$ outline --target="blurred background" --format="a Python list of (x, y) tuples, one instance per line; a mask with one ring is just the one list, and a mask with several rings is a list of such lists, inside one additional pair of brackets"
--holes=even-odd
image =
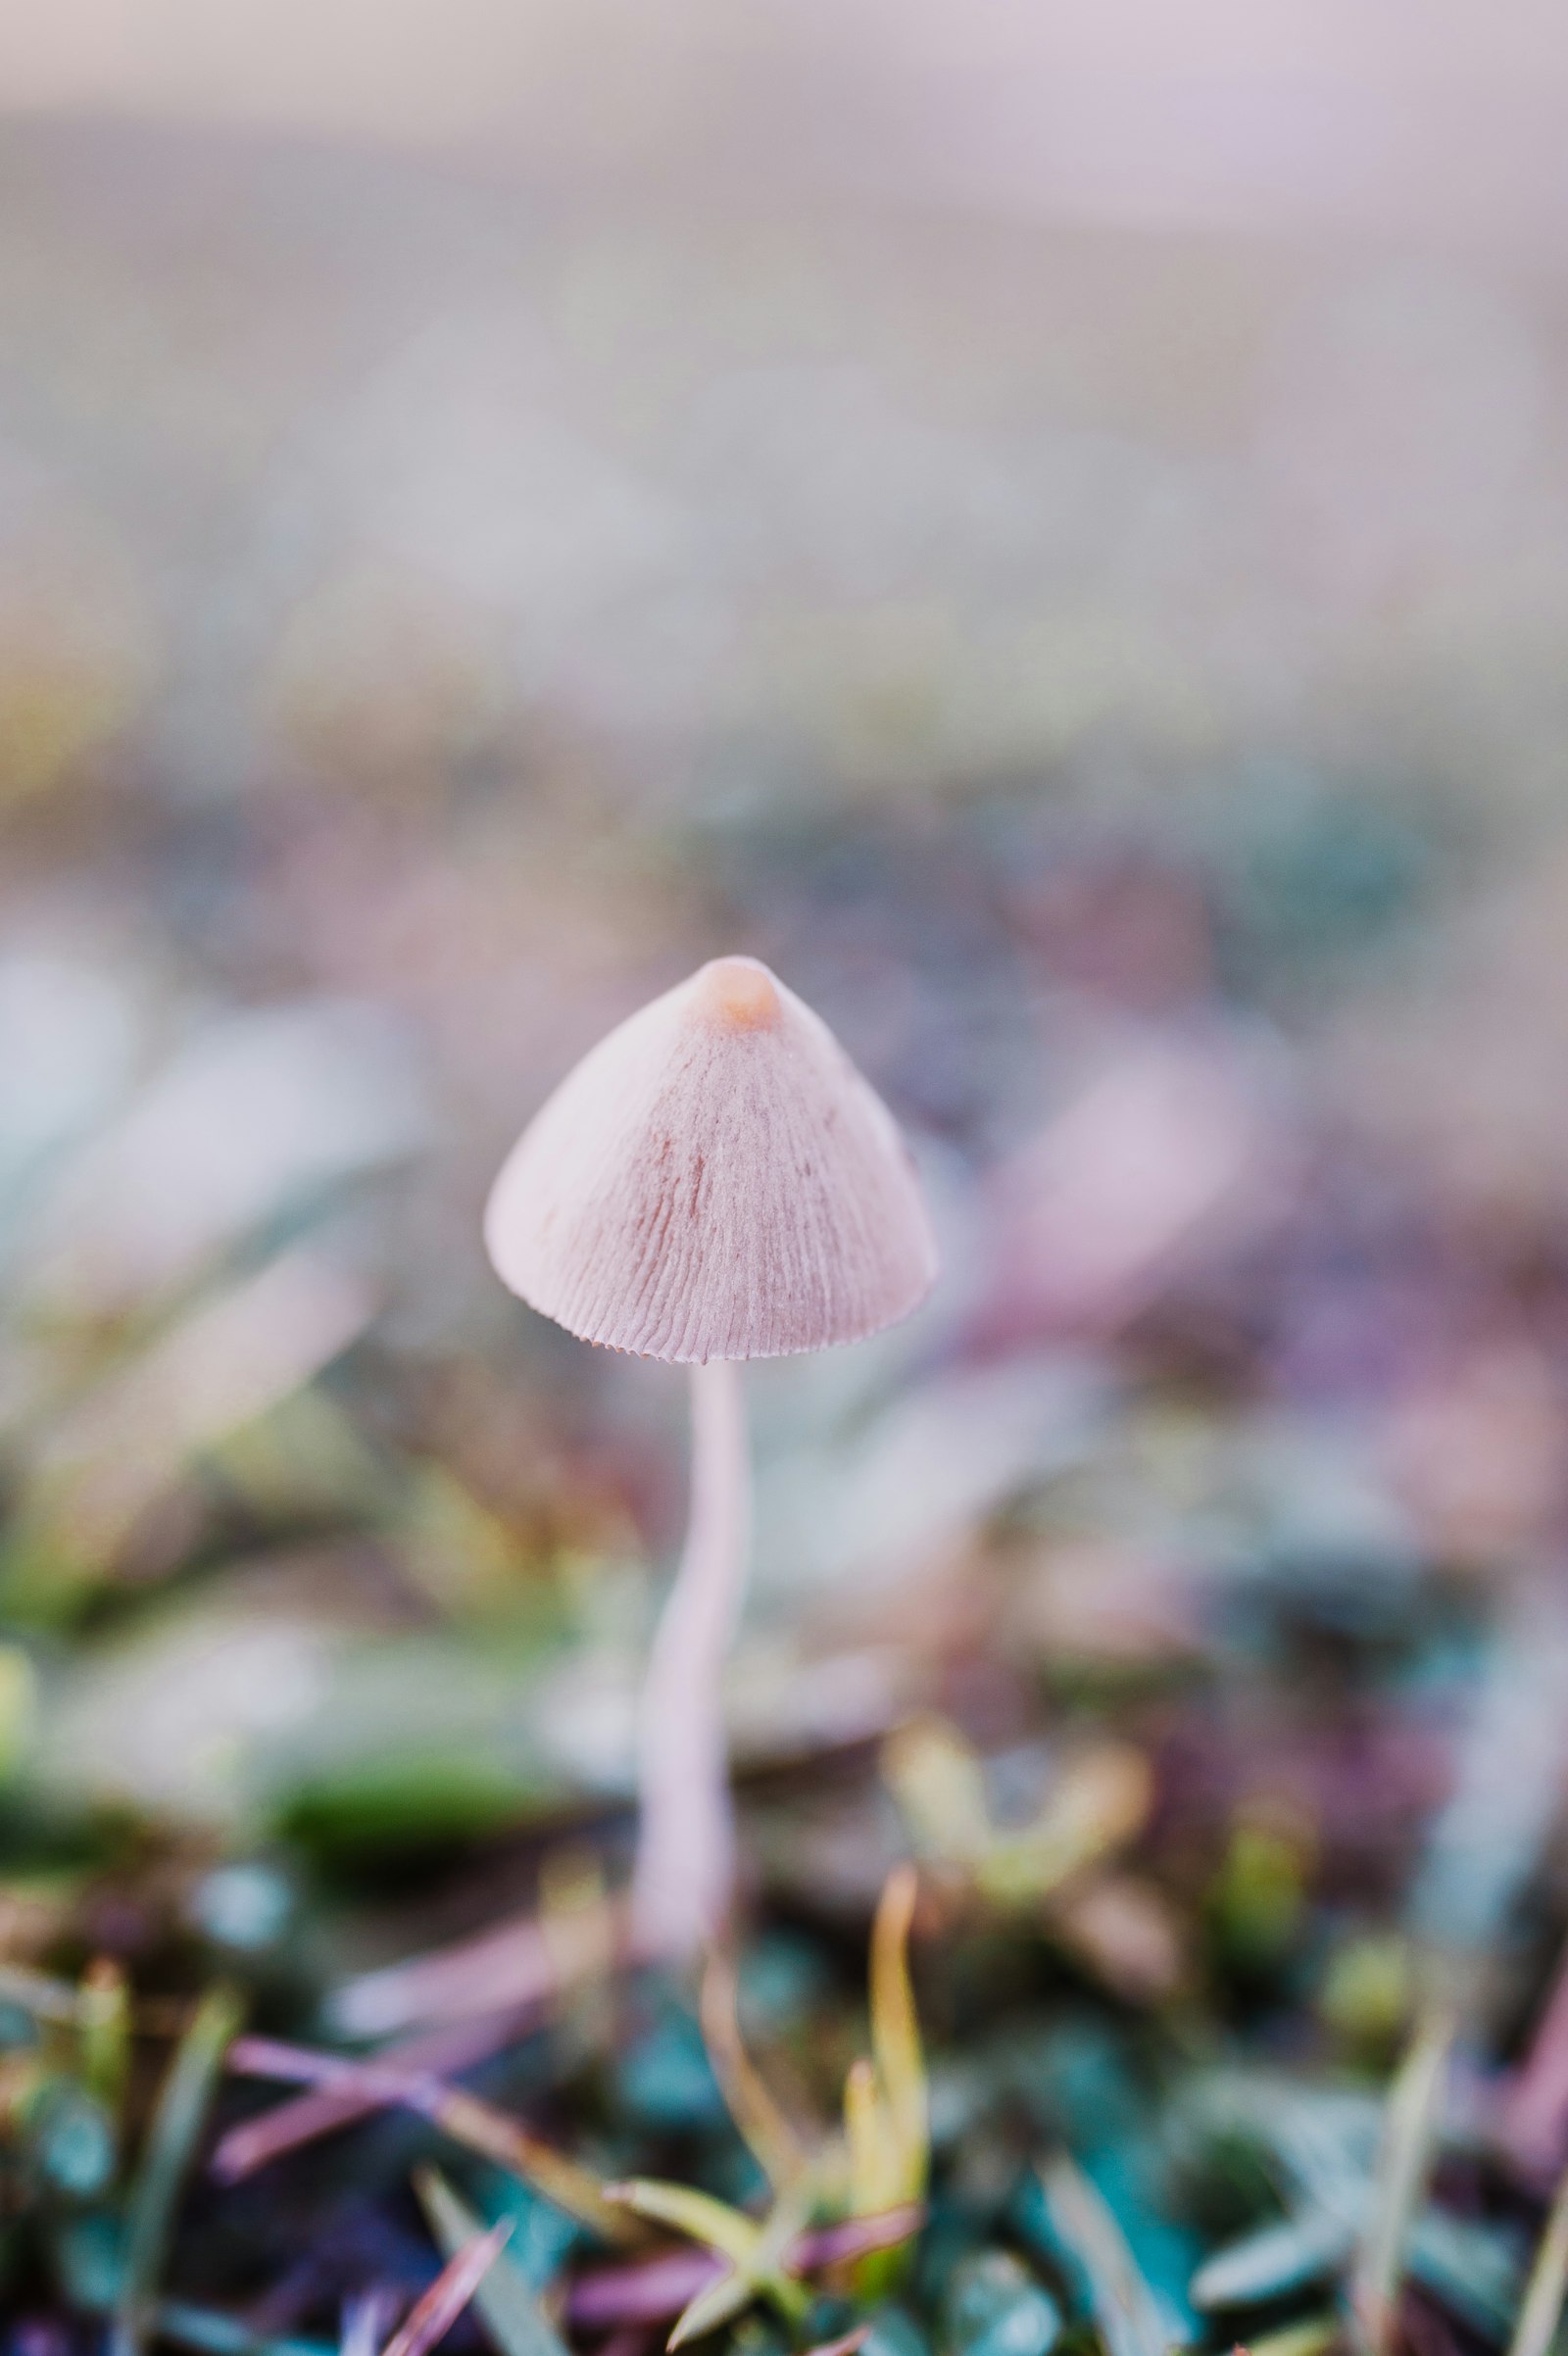
[[(954, 1792), (979, 1774), (1002, 1822), (1061, 1796), (1089, 1810), (1092, 1869), (1054, 1915), (1033, 1884), (1021, 2018), (1101, 2022), (1324, 2071), (1386, 2068), (1436, 1956), (1465, 1994), (1475, 2083), (1527, 2085), (1507, 2149), (1531, 2185), (1568, 2156), (1568, 2027), (1528, 2074), (1567, 1910), (1568, 1450), (1568, 33), (1548, 6), (1064, 3), (436, 0), (66, 0), (0, 18), (0, 1952), (21, 1968), (108, 1956), (172, 1988), (250, 1972), (285, 2018), (389, 2030), (362, 1974), (519, 1912), (563, 1838), (621, 1870), (635, 1686), (684, 1507), (679, 1376), (586, 1350), (501, 1292), (477, 1242), (488, 1178), (546, 1090), (611, 1023), (718, 951), (761, 955), (832, 1023), (910, 1134), (944, 1237), (944, 1282), (912, 1324), (855, 1351), (757, 1369), (759, 1564), (729, 1698), (758, 1919), (856, 1939), (891, 1858), (954, 1845)], [(1171, 2209), (1140, 2246), (1191, 2328)], [(337, 2252), (285, 2315), (306, 2320), (371, 2262)], [(1484, 2325), (1426, 2309), (1427, 2356)]]

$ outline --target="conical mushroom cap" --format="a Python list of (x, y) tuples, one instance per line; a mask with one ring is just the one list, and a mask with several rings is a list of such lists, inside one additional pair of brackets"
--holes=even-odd
[(586, 1341), (681, 1363), (785, 1354), (859, 1339), (908, 1313), (928, 1292), (936, 1271), (935, 1245), (908, 1153), (888, 1111), (821, 1020), (757, 959), (718, 958), (618, 1026), (568, 1074), (526, 1130), (504, 1166), (486, 1207), (485, 1240), (497, 1272), (514, 1292)]

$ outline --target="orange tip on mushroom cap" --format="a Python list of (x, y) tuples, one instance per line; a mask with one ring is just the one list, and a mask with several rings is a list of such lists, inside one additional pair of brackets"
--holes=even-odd
[(782, 1007), (777, 985), (765, 965), (748, 957), (727, 957), (710, 961), (694, 976), (690, 985), (693, 1008), (720, 1027), (735, 1029), (757, 1029), (770, 1026), (780, 1019)]
[(910, 1312), (936, 1277), (936, 1249), (911, 1158), (888, 1111), (820, 1019), (757, 959), (720, 957), (618, 1026), (567, 1075), (518, 1141), (495, 1184), (484, 1218), (487, 1250), (512, 1291), (584, 1340), (679, 1363), (786, 1354), (863, 1338)]

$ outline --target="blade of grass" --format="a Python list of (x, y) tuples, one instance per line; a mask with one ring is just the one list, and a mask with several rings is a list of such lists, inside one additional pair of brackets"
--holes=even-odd
[[(726, 2262), (710, 2255), (683, 2251), (625, 2265), (598, 2269), (577, 2276), (566, 2292), (565, 2319), (571, 2326), (592, 2331), (668, 2320), (726, 2272)], [(906, 2204), (893, 2210), (801, 2233), (785, 2249), (781, 2271), (798, 2279), (901, 2243), (919, 2231), (926, 2215), (922, 2204)]]
[(897, 2161), (897, 2179), (887, 2189), (892, 2199), (918, 2199), (924, 2192), (928, 2169), (928, 2097), (922, 2046), (907, 1958), (908, 1939), (919, 1886), (915, 1869), (906, 1863), (895, 1869), (885, 1886), (873, 1924), (870, 1966), (870, 2014), (872, 2050), (880, 2093)]
[[(364, 2094), (373, 2105), (398, 2104), (419, 2113), (444, 2133), (523, 2179), (561, 2208), (612, 2242), (629, 2238), (629, 2222), (610, 2202), (596, 2178), (494, 2106), (425, 2072), (412, 2071), (377, 2061), (365, 2062), (249, 2036), (236, 2041), (229, 2058), (230, 2067), (244, 2074)], [(223, 2145), (214, 2163), (222, 2164), (231, 2146)]]
[(567, 2288), (564, 2320), (574, 2329), (594, 2332), (625, 2327), (645, 2327), (671, 2320), (697, 2295), (729, 2273), (728, 2263), (704, 2249), (681, 2249), (628, 2265), (593, 2270), (577, 2276)]
[(804, 2276), (883, 2250), (895, 2249), (920, 2232), (927, 2219), (925, 2202), (905, 2202), (871, 2214), (858, 2216), (803, 2233), (784, 2254), (785, 2271), (796, 2276)]
[[(852, 2210), (871, 2215), (921, 2198), (929, 2171), (928, 2092), (921, 2040), (907, 1962), (908, 1937), (919, 1886), (915, 1869), (906, 1863), (889, 1875), (873, 1922), (869, 1973), (869, 2000), (872, 2059), (856, 2061), (846, 2078), (844, 2101)], [(854, 2274), (854, 2291), (865, 2301), (886, 2296), (906, 2263), (894, 2248), (862, 2261)]]
[(1560, 2180), (1542, 2236), (1509, 2349), (1509, 2356), (1547, 2356), (1559, 2323), (1568, 2286), (1568, 2172)]
[(348, 2301), (344, 2308), (338, 2356), (377, 2356), (383, 2340), (399, 2302), (390, 2291), (383, 2287), (360, 2293)]
[(327, 2343), (259, 2332), (238, 2319), (180, 2301), (161, 2301), (154, 2310), (153, 2323), (158, 2338), (195, 2351), (197, 2356), (337, 2356)]
[[(227, 2132), (213, 2154), (213, 2171), (222, 2182), (233, 2183), (325, 2134), (344, 2128), (386, 2104), (386, 2093), (357, 2084), (329, 2088), (319, 2086)], [(384, 2049), (376, 2058), (377, 2066), (419, 2076), (447, 2077), (485, 2059), (534, 2025), (539, 2007), (530, 2004), (423, 2033)], [(244, 2049), (250, 2040), (240, 2039), (230, 2053), (229, 2067), (242, 2071)]]
[(756, 2292), (755, 2283), (740, 2269), (729, 2269), (696, 2294), (676, 2320), (666, 2341), (666, 2348), (672, 2350), (718, 2328), (738, 2316), (750, 2303)]
[(883, 1748), (881, 1764), (883, 1777), (892, 1792), (918, 1852), (932, 1861), (969, 1869), (988, 1850), (994, 1838), (982, 1765), (974, 1749), (956, 1728), (940, 1717), (923, 1717), (892, 1734)]
[(476, 1938), (369, 1973), (340, 1988), (328, 2008), (332, 2028), (349, 2037), (376, 2037), (413, 2028), (554, 2000), (582, 1969), (596, 1970), (607, 1947), (613, 1957), (626, 1954), (629, 1944), (629, 1909), (624, 1899), (607, 1899), (602, 1923), (583, 1910), (568, 1923), (545, 1927), (533, 1913), (514, 1918)]
[(598, 2180), (589, 2172), (520, 2127), (505, 2113), (464, 2091), (435, 2085), (427, 2100), (415, 2097), (412, 2102), (447, 2135), (525, 2180), (555, 2204), (611, 2242), (630, 2238), (626, 2222), (607, 2199)]
[(157, 2101), (128, 2203), (123, 2270), (110, 2335), (111, 2356), (140, 2356), (150, 2329), (152, 2298), (172, 2230), (178, 2196), (228, 2046), (239, 2026), (241, 2010), (236, 1992), (220, 1985), (208, 1992), (175, 2050)]
[[(504, 2356), (567, 2356), (564, 2344), (546, 2315), (530, 2284), (502, 2251), (474, 2291), (473, 2304)], [(452, 2260), (483, 2231), (483, 2223), (435, 2168), (417, 2171), (414, 2184), (436, 2242), (445, 2257)]]
[(513, 2221), (505, 2220), (469, 2240), (442, 2271), (433, 2284), (423, 2293), (398, 2331), (386, 2342), (381, 2356), (422, 2356), (442, 2338), (466, 2308), (513, 2232)]
[(872, 2328), (871, 2323), (864, 2323), (836, 2339), (821, 2343), (807, 2351), (807, 2356), (855, 2356), (870, 2334)]
[(1030, 1903), (1061, 1889), (1091, 1865), (1135, 1838), (1149, 1816), (1153, 1779), (1148, 1762), (1133, 1745), (1114, 1742), (1102, 1744), (1069, 1764), (1034, 1823), (1016, 1834), (1000, 1836), (980, 1862), (979, 1879), (985, 1894), (1004, 1904)]
[(1113, 2214), (1102, 2194), (1064, 2151), (1041, 2165), (1039, 2171), (1053, 2234), (1080, 2269), (1093, 2312), (1111, 2356), (1164, 2356), (1169, 2337), (1156, 2300), (1142, 2274)]
[(730, 1957), (714, 1953), (703, 1976), (700, 2002), (700, 2023), (710, 2058), (734, 2123), (775, 2191), (801, 2177), (808, 2164), (807, 2150), (748, 2055), (739, 2028), (737, 1977)]
[(1457, 2023), (1450, 2008), (1434, 2005), (1420, 2023), (1389, 2094), (1366, 2229), (1357, 2257), (1350, 2289), (1351, 2311), (1368, 2356), (1386, 2356), (1393, 2342), (1399, 2292), (1411, 2232), (1423, 2200), (1436, 2154), (1446, 2093), (1448, 2058)]
[(105, 1957), (89, 1965), (81, 1980), (77, 2008), (83, 2082), (119, 2131), (130, 2058), (130, 2020), (127, 1988), (122, 1971), (113, 1959)]
[(726, 2273), (699, 2288), (677, 2322), (667, 2344), (672, 2348), (729, 2319), (757, 2296), (766, 2297), (792, 2324), (799, 2321), (808, 2306), (804, 2291), (786, 2271), (786, 2255), (798, 2240), (807, 2210), (805, 2194), (798, 2189), (782, 2196), (761, 2226), (715, 2198), (681, 2184), (642, 2180), (609, 2189), (610, 2196), (624, 2199), (642, 2215), (669, 2225), (715, 2251), (726, 2262)]
[(62, 2024), (73, 2024), (78, 2019), (79, 1991), (69, 1984), (20, 1964), (0, 1963), (0, 2001), (10, 2003), (39, 2019)]
[(1568, 1950), (1566, 1946), (1556, 1965), (1553, 1983), (1523, 2063), (1505, 2090), (1499, 2124), (1504, 2143), (1517, 2162), (1535, 2177), (1547, 2178), (1561, 2162), (1568, 2139)]
[(758, 2286), (791, 2324), (800, 2323), (808, 2306), (807, 2296), (788, 2271), (788, 2256), (796, 2245), (809, 2210), (810, 2192), (803, 2179), (780, 2194), (763, 2226), (755, 2266)]
[(726, 2203), (694, 2188), (655, 2180), (633, 2180), (605, 2187), (605, 2198), (631, 2208), (638, 2216), (668, 2226), (713, 2250), (738, 2269), (750, 2270), (762, 2244), (762, 2229), (754, 2221)]
[(879, 2210), (896, 2194), (897, 2157), (885, 2133), (885, 2119), (872, 2063), (863, 2056), (853, 2063), (846, 2077), (844, 2095), (844, 2122), (849, 2154), (851, 2209), (858, 2214)]
[(1325, 2352), (1343, 2342), (1344, 2329), (1342, 2318), (1336, 2314), (1325, 2314), (1284, 2326), (1248, 2343), (1249, 2356), (1325, 2356)]
[(785, 2274), (782, 2255), (797, 2237), (803, 2203), (789, 2194), (780, 2200), (760, 2233), (756, 2254), (749, 2268), (736, 2267), (697, 2293), (674, 2325), (666, 2344), (670, 2351), (727, 2322), (758, 2296), (766, 2296), (792, 2326), (798, 2326), (808, 2310), (806, 2295)]

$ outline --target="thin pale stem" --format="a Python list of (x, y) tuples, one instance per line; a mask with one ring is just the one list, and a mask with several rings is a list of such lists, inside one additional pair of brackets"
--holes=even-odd
[(641, 1825), (633, 1899), (635, 1939), (645, 1952), (689, 1958), (720, 1928), (729, 1909), (734, 1868), (734, 1839), (721, 1696), (721, 1676), (744, 1592), (750, 1540), (751, 1479), (741, 1369), (734, 1361), (715, 1360), (692, 1368), (693, 1432), (690, 1522), (681, 1563), (655, 1639), (642, 1699), (640, 1738)]

